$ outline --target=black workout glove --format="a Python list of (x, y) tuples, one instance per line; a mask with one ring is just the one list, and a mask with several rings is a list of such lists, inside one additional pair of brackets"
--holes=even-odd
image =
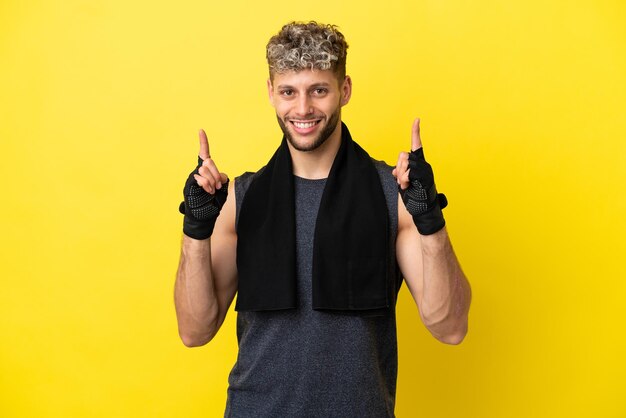
[(425, 235), (429, 235), (441, 230), (446, 224), (441, 210), (446, 207), (448, 202), (444, 194), (438, 194), (435, 185), (433, 171), (429, 163), (425, 162), (423, 147), (409, 153), (409, 179), (410, 183), (408, 188), (403, 190), (399, 186), (399, 190), (403, 201), (408, 211), (413, 217), (414, 222), (420, 234)]
[(189, 237), (200, 240), (206, 239), (212, 235), (216, 220), (227, 198), (229, 180), (222, 184), (221, 189), (215, 191), (215, 194), (209, 194), (198, 184), (194, 177), (194, 174), (199, 174), (199, 169), (202, 165), (203, 160), (198, 157), (198, 165), (194, 171), (190, 174), (186, 182), (183, 190), (184, 200), (179, 207), (179, 211), (184, 215), (183, 232)]

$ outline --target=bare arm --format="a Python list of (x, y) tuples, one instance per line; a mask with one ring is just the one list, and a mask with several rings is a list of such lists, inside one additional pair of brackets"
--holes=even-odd
[(459, 344), (465, 337), (468, 327), (468, 316), (471, 299), (471, 289), (454, 252), (445, 227), (437, 233), (425, 236), (418, 233), (411, 217), (400, 198), (398, 206), (399, 210), (399, 229), (396, 245), (398, 262), (410, 292), (417, 305), (422, 320), (433, 336), (442, 342), (450, 344)]
[[(174, 295), (179, 334), (184, 344), (189, 347), (200, 346), (209, 342), (217, 333), (224, 321), (227, 312), (237, 290), (236, 248), (237, 240), (235, 229), (235, 211), (234, 180), (229, 183), (228, 196), (215, 223), (213, 234), (207, 239), (195, 239), (183, 234), (181, 253), (175, 284)], [(198, 183), (209, 193), (215, 193), (215, 187), (219, 188), (219, 181), (225, 181), (226, 176), (219, 172), (210, 158), (206, 135), (201, 130), (200, 147), (200, 157), (205, 160), (196, 177)]]
[[(422, 320), (433, 336), (444, 343), (459, 344), (464, 338), (467, 332), (469, 307), (471, 302), (471, 289), (454, 252), (445, 226), (437, 231), (441, 218), (437, 217), (436, 212), (431, 212), (430, 218), (420, 218), (419, 224), (422, 229), (418, 228), (399, 194), (398, 209), (399, 224), (396, 245), (398, 262), (411, 293), (417, 305)], [(402, 190), (406, 190), (410, 186), (409, 173), (409, 154), (402, 152), (399, 157), (397, 165), (393, 172)], [(413, 161), (418, 181), (423, 179), (428, 182), (429, 175), (432, 186), (432, 171), (424, 160), (422, 156)], [(417, 119), (413, 123), (411, 149), (418, 150), (422, 147), (419, 125), (421, 120)]]

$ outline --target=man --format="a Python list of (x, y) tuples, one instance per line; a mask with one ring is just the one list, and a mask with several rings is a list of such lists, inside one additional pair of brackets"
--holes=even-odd
[(187, 347), (204, 345), (216, 335), (236, 294), (238, 357), (229, 377), (226, 417), (394, 417), (397, 374), (396, 298), (404, 276), (425, 325), (439, 341), (458, 345), (466, 335), (471, 290), (451, 247), (441, 209), (447, 204), (446, 197), (436, 192), (432, 169), (423, 157), (418, 118), (412, 126), (412, 153), (401, 152), (395, 168), (373, 159), (353, 141), (341, 117), (341, 108), (351, 100), (352, 82), (345, 72), (347, 42), (335, 26), (295, 22), (284, 26), (268, 43), (267, 56), (270, 72), (267, 89), (284, 137), (272, 159), (258, 173), (246, 173), (230, 182), (213, 161), (206, 135), (200, 130), (199, 165), (186, 182), (181, 210), (185, 215), (182, 250), (175, 288), (175, 300), (180, 336)]

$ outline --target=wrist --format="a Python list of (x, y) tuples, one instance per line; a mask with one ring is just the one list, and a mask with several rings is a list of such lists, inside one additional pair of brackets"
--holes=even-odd
[(445, 220), (443, 216), (442, 209), (437, 200), (436, 203), (426, 212), (415, 215), (412, 216), (415, 225), (421, 235), (425, 236), (434, 234), (441, 230), (445, 227)]
[(212, 234), (214, 229), (216, 218), (211, 219), (202, 221), (194, 219), (186, 215), (183, 222), (183, 233), (187, 236), (194, 239), (199, 240), (204, 240), (209, 238)]

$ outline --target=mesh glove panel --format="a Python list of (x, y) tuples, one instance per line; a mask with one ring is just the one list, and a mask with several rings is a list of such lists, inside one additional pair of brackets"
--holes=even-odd
[(403, 190), (399, 186), (399, 191), (407, 210), (412, 216), (415, 224), (420, 234), (425, 235), (433, 234), (441, 229), (445, 226), (445, 221), (441, 210), (447, 206), (447, 200), (444, 194), (438, 193), (435, 186), (432, 167), (425, 161), (423, 147), (409, 153), (409, 187)]
[(194, 174), (199, 174), (199, 169), (202, 164), (202, 159), (198, 158), (198, 165), (194, 171), (190, 174), (186, 182), (183, 190), (184, 200), (179, 207), (179, 211), (185, 215), (183, 225), (183, 232), (188, 236), (195, 239), (205, 239), (211, 236), (213, 231), (216, 220), (227, 198), (229, 179), (224, 183), (221, 188), (215, 191), (215, 194), (209, 194), (198, 184), (194, 177)]

